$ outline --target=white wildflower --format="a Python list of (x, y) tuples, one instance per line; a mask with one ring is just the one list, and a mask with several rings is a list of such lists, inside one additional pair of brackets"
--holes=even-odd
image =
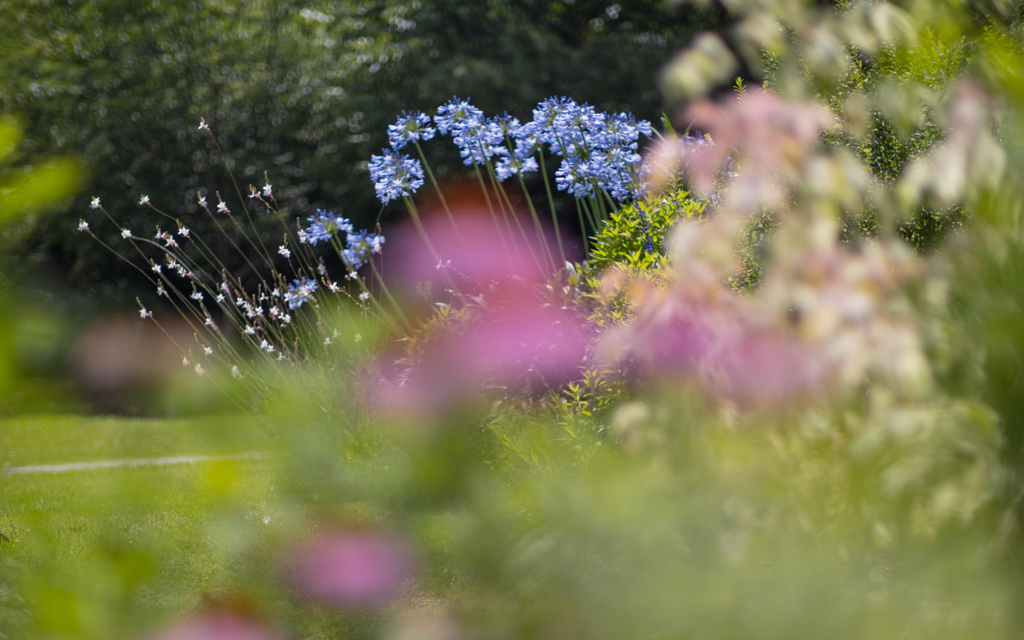
[(231, 374), (233, 378), (241, 378), (243, 377), (237, 365), (233, 365), (231, 369)]
[(362, 338), (361, 334), (357, 333), (356, 335), (355, 333), (354, 340), (355, 342), (359, 342), (363, 339)]
[(244, 333), (248, 335), (255, 335), (256, 332), (254, 326), (250, 325), (247, 324), (244, 329)]
[(272, 185), (268, 183), (263, 188), (263, 193), (264, 197), (272, 197)]
[(284, 245), (281, 245), (278, 250), (279, 254), (286, 258), (290, 258), (291, 254), (290, 250)]
[(79, 232), (87, 232), (89, 231), (89, 227), (88, 223), (81, 219), (77, 227)]
[(205, 374), (205, 370), (202, 368), (201, 364), (196, 364), (194, 369), (196, 373), (200, 376), (202, 376)]
[(189, 365), (189, 361), (187, 357), (183, 357), (182, 364), (182, 366), (187, 366)]
[(201, 118), (201, 121), (199, 127), (198, 125), (198, 130), (202, 131), (204, 130), (208, 131), (209, 129), (208, 125), (205, 120), (205, 118)]
[(142, 195), (139, 202), (139, 205), (142, 206), (146, 205), (150, 203), (150, 199), (148, 195)]
[(95, 197), (91, 200), (90, 204), (90, 208), (93, 209), (98, 209), (102, 207), (101, 202), (99, 197)]
[(140, 310), (140, 318), (144, 319), (152, 317), (152, 313), (149, 311), (144, 307), (143, 306)]
[(132, 237), (132, 232), (128, 229), (122, 229), (121, 233), (121, 237), (124, 239), (128, 239)]
[(227, 205), (222, 201), (218, 203), (217, 210), (220, 213), (230, 213), (230, 211)]
[(365, 291), (361, 293), (358, 296), (361, 301), (366, 301), (369, 299), (370, 295), (368, 291)]

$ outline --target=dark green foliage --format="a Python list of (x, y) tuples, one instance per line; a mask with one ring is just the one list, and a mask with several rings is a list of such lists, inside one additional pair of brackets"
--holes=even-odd
[(728, 284), (735, 289), (741, 291), (748, 291), (756, 288), (760, 283), (763, 276), (763, 267), (770, 238), (778, 223), (772, 215), (763, 213), (753, 217), (745, 229), (739, 241), (738, 252), (742, 267), (739, 275), (730, 279)]
[[(363, 164), (386, 142), (386, 126), (404, 109), (432, 110), (455, 94), (469, 98), (490, 114), (507, 110), (522, 118), (541, 99), (562, 93), (606, 110), (631, 110), (640, 118), (655, 118), (663, 109), (652, 82), (664, 60), (698, 30), (724, 26), (729, 20), (722, 10), (665, 9), (658, 0), (623, 0), (615, 12), (606, 2), (548, 0), (340, 1), (259, 0), (252, 2), (139, 3), (110, 0), (87, 2), (27, 0), (0, 6), (0, 111), (20, 112), (30, 127), (22, 163), (59, 150), (83, 153), (93, 172), (89, 196), (98, 195), (119, 223), (148, 233), (157, 218), (136, 204), (142, 194), (211, 241), (211, 223), (197, 208), (197, 190), (214, 203), (217, 191), (239, 212), (242, 205), (228, 174), (237, 176), (244, 200), (248, 183), (262, 186), (265, 172), (288, 216), (303, 215), (320, 206), (342, 211), (360, 227), (371, 227), (381, 213)], [(132, 299), (138, 286), (123, 284), (134, 273), (71, 232), (78, 218), (96, 219), (83, 197), (65, 214), (38, 218), (5, 231), (7, 252), (31, 257), (33, 270), (70, 271), (70, 281), (117, 299)], [(464, 170), (448, 146), (432, 142), (428, 151), (443, 182)], [(209, 122), (221, 150), (197, 127), (202, 116)], [(118, 242), (117, 229), (107, 224), (100, 237)], [(267, 223), (260, 231), (276, 237), (278, 226)], [(241, 261), (225, 244), (221, 258)]]

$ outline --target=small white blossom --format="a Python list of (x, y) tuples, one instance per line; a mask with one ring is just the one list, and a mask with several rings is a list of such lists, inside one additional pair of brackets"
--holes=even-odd
[(243, 377), (237, 365), (233, 365), (231, 369), (231, 374), (233, 378), (241, 378)]
[(361, 334), (357, 333), (354, 337), (355, 342), (359, 342), (363, 339), (362, 338)]
[(213, 352), (211, 348), (207, 346), (203, 346), (203, 350), (206, 356), (212, 355)]
[(361, 301), (366, 301), (368, 300), (370, 296), (369, 292), (365, 291), (361, 293), (358, 296)]
[(80, 219), (80, 221), (77, 228), (79, 232), (87, 232), (89, 231), (89, 227), (88, 223), (83, 220)]
[(144, 319), (152, 317), (152, 313), (149, 311), (144, 307), (143, 306), (140, 310), (140, 318)]
[(329, 290), (333, 293), (337, 293), (340, 289), (340, 288), (336, 283), (332, 282), (328, 282), (327, 285)]
[(270, 517), (271, 516), (264, 516), (263, 520), (264, 524), (268, 524), (272, 521)]
[(180, 236), (188, 238), (190, 234), (190, 230), (187, 227), (183, 226), (179, 228), (178, 233)]
[(90, 208), (93, 209), (97, 209), (102, 207), (101, 202), (99, 197), (95, 197), (91, 200), (90, 204)]
[(203, 376), (205, 374), (205, 370), (202, 368), (201, 364), (196, 364), (195, 367), (195, 371), (199, 376)]
[(163, 296), (167, 295), (165, 290), (161, 282), (161, 284), (158, 284), (156, 291), (158, 296)]
[(254, 327), (251, 325), (246, 325), (244, 329), (244, 333), (250, 335), (255, 335), (256, 332)]
[(163, 270), (162, 269), (161, 265), (157, 264), (153, 264), (151, 268), (151, 270), (155, 273), (159, 273)]
[(216, 302), (221, 303), (225, 301), (225, 296), (222, 294), (218, 294), (216, 297)]
[(187, 357), (183, 357), (182, 364), (182, 366), (187, 366), (189, 365), (189, 361)]
[(264, 197), (271, 197), (272, 195), (272, 185), (270, 184), (266, 184), (263, 188), (263, 193)]
[(329, 337), (325, 339), (324, 344), (325, 346), (331, 344), (331, 338)]
[(220, 213), (230, 213), (230, 211), (227, 205), (222, 201), (218, 203), (217, 210)]
[(201, 118), (201, 121), (199, 127), (198, 125), (198, 130), (202, 131), (204, 130), (208, 131), (209, 129), (208, 125), (205, 121), (205, 118)]
[(204, 297), (202, 293), (198, 291), (193, 291), (192, 295), (191, 293), (190, 295), (190, 299), (191, 298), (198, 301), (202, 301)]
[(121, 233), (121, 237), (125, 239), (128, 239), (132, 237), (132, 232), (128, 229), (122, 229)]
[(307, 243), (307, 238), (305, 230), (299, 229), (297, 233), (300, 243), (305, 244)]
[(207, 326), (212, 328), (216, 331), (216, 326), (211, 317), (207, 316), (207, 317), (204, 323)]
[(273, 353), (275, 349), (265, 338), (261, 343), (260, 348), (264, 350), (268, 353)]
[(291, 254), (290, 250), (284, 245), (281, 245), (278, 250), (278, 253), (286, 258), (290, 258)]
[(322, 263), (320, 263), (317, 268), (318, 273), (322, 276), (326, 276), (327, 274), (326, 266)]
[(207, 206), (206, 200), (205, 196), (201, 196), (198, 201), (199, 206), (206, 208)]
[(282, 295), (281, 292), (278, 288), (274, 288), (271, 293), (271, 295), (275, 297), (279, 297)]
[(139, 202), (139, 205), (142, 206), (149, 204), (150, 200), (150, 199), (148, 195), (142, 195)]

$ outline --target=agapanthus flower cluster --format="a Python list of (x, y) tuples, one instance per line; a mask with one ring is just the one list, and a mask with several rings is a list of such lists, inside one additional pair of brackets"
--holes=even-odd
[(421, 163), (392, 149), (384, 149), (381, 155), (373, 155), (369, 164), (369, 170), (378, 198), (385, 204), (395, 199), (410, 196), (418, 190), (424, 183), (424, 172)]
[(306, 241), (312, 246), (324, 241), (329, 241), (337, 232), (354, 233), (354, 228), (349, 220), (332, 212), (318, 209), (315, 215), (306, 219), (311, 225), (304, 230)]
[(369, 261), (373, 254), (381, 253), (385, 239), (383, 235), (370, 233), (366, 231), (349, 232), (346, 241), (346, 249), (342, 251), (342, 257), (353, 270), (357, 270)]
[(550, 152), (563, 158), (556, 174), (556, 187), (579, 198), (598, 196), (601, 189), (619, 202), (637, 196), (640, 191), (639, 135), (652, 136), (651, 123), (637, 120), (629, 113), (603, 113), (586, 104), (581, 105), (566, 97), (554, 97), (540, 103), (533, 112), (533, 120), (524, 124), (510, 114), (489, 118), (467, 100), (455, 98), (438, 108), (432, 126), (429, 118), (420, 112), (403, 113), (396, 123), (388, 127), (391, 148), (371, 158), (370, 169), (378, 197), (385, 203), (397, 198), (412, 195), (423, 183), (423, 171), (421, 163), (397, 152), (409, 142), (431, 139), (437, 133), (451, 137), (466, 165), (481, 166), (490, 163), (498, 182), (539, 170), (537, 155), (543, 153), (545, 144)]
[(299, 278), (294, 280), (288, 287), (283, 297), (289, 309), (295, 309), (302, 306), (306, 302), (310, 300), (314, 292), (318, 286), (315, 280), (304, 278)]
[(432, 139), (437, 132), (431, 124), (431, 118), (421, 112), (417, 111), (412, 113), (403, 112), (396, 123), (388, 126), (389, 143), (394, 150), (399, 150), (409, 143)]

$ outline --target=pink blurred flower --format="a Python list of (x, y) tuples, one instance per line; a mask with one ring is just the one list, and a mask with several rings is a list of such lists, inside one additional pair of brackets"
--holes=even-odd
[(709, 134), (715, 144), (707, 144), (699, 140), (687, 142), (688, 149), (683, 152), (690, 178), (695, 188), (709, 195), (714, 189), (720, 173), (730, 156), (739, 157), (732, 184), (725, 194), (727, 207), (749, 209), (764, 205), (773, 206), (786, 204), (786, 182), (795, 183), (801, 180), (805, 155), (810, 146), (817, 142), (820, 132), (835, 120), (823, 107), (812, 103), (790, 104), (765, 89), (753, 88), (741, 99), (736, 98), (725, 104), (715, 104), (708, 100), (698, 101), (686, 110), (684, 119), (698, 129)]
[(716, 395), (742, 405), (773, 403), (811, 391), (821, 383), (825, 372), (822, 359), (816, 351), (795, 338), (768, 327), (758, 327), (742, 319), (731, 305), (713, 306), (701, 301), (672, 297), (659, 302), (654, 313), (639, 322), (612, 330), (606, 336), (603, 343), (604, 353), (616, 360), (627, 354), (643, 363), (645, 375), (656, 377), (679, 375), (691, 377)]
[(426, 346), (420, 359), (394, 382), (382, 381), (371, 395), (370, 402), (380, 408), (400, 412), (410, 412), (422, 416), (424, 412), (437, 413), (453, 403), (472, 397), (488, 385), (555, 385), (577, 376), (586, 354), (589, 332), (582, 319), (569, 310), (543, 305), (535, 299), (521, 299), (501, 308), (489, 311), (469, 322), (463, 330), (439, 343)]
[(248, 618), (221, 611), (215, 611), (206, 613), (189, 621), (167, 629), (154, 636), (153, 640), (279, 640), (280, 636), (253, 620)]
[(412, 571), (412, 554), (398, 538), (383, 533), (367, 531), (339, 531), (319, 536), (301, 545), (292, 553), (287, 565), (289, 577), (296, 591), (318, 602), (344, 609), (355, 609), (385, 605), (398, 595)]

